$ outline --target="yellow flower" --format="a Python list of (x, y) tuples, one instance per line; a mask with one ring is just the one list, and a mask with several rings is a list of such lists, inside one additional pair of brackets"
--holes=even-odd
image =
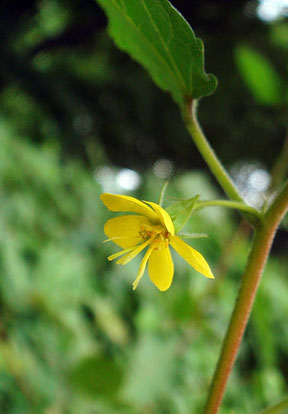
[(148, 247), (141, 262), (137, 276), (133, 284), (133, 290), (135, 290), (144, 273), (147, 262), (149, 275), (151, 280), (161, 292), (168, 289), (172, 282), (174, 271), (174, 267), (170, 252), (169, 244), (196, 270), (208, 278), (214, 278), (209, 265), (201, 254), (175, 235), (174, 226), (169, 214), (160, 206), (152, 202), (142, 202), (130, 196), (118, 195), (103, 193), (100, 197), (105, 206), (111, 211), (137, 213), (133, 215), (126, 215), (113, 218), (107, 221), (104, 227), (104, 231), (109, 240), (106, 241), (112, 241), (123, 249), (123, 250), (108, 257), (108, 260), (113, 260), (120, 257), (116, 263), (124, 265), (131, 261), (134, 257), (144, 249)]

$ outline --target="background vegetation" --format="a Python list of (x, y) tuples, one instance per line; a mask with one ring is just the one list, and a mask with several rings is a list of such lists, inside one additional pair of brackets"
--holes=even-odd
[[(175, 256), (175, 281), (167, 294), (159, 293), (145, 276), (135, 293), (131, 288), (138, 266), (137, 260), (124, 267), (109, 263), (106, 258), (115, 248), (103, 243), (103, 223), (111, 216), (100, 203), (99, 196), (103, 191), (123, 193), (157, 202), (164, 180), (172, 178), (168, 191), (169, 197), (188, 198), (199, 192), (202, 199), (222, 197), (183, 127), (178, 110), (167, 95), (157, 89), (143, 69), (114, 47), (105, 30), (106, 22), (101, 10), (92, 0), (79, 1), (51, 0), (21, 2), (14, 0), (0, 4), (0, 197), (1, 203), (0, 226), (0, 412), (7, 414), (125, 413), (186, 414), (199, 412), (205, 397), (248, 253), (249, 230), (236, 213), (216, 208), (203, 210), (192, 217), (186, 231), (208, 233), (209, 239), (194, 240), (192, 245), (204, 254), (216, 274), (216, 282), (204, 279)], [(229, 167), (245, 197), (254, 205), (260, 205), (269, 194), (269, 184), (277, 185), (279, 169), (274, 167), (285, 140), (287, 117), (287, 76), (288, 28), (284, 9), (279, 9), (279, 19), (274, 19), (265, 12), (264, 1), (173, 1), (205, 44), (206, 70), (218, 76), (219, 85), (215, 94), (201, 102), (200, 115), (203, 127), (223, 162)], [(271, 259), (265, 273), (235, 370), (230, 381), (222, 410), (223, 414), (256, 412), (287, 395), (288, 364), (287, 297), (287, 228), (284, 224), (275, 241)], [(250, 77), (256, 66), (257, 78)], [(166, 206), (173, 201), (167, 197)]]

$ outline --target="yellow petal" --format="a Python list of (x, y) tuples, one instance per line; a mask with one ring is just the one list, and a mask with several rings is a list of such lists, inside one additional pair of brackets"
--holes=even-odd
[(206, 277), (215, 279), (208, 264), (202, 255), (197, 251), (187, 244), (177, 236), (173, 236), (170, 240), (170, 243), (175, 250), (196, 270)]
[(162, 207), (155, 203), (146, 201), (144, 202), (150, 205), (151, 205), (157, 214), (163, 226), (166, 227), (167, 231), (172, 235), (176, 234), (175, 233), (174, 226), (172, 221), (169, 215)]
[(120, 251), (116, 253), (109, 256), (108, 255), (108, 260), (111, 261), (123, 255), (127, 254), (136, 248), (134, 247), (130, 247), (130, 248), (123, 250)]
[(170, 252), (169, 247), (167, 247), (166, 243), (161, 243), (158, 250), (154, 249), (150, 256), (148, 266), (149, 276), (151, 280), (156, 286), (160, 291), (164, 291), (168, 289), (172, 282), (174, 271), (174, 267)]
[(128, 263), (140, 253), (151, 241), (151, 239), (148, 239), (147, 241), (139, 246), (138, 246), (131, 251), (129, 253), (128, 249), (129, 250), (128, 248), (127, 251), (126, 255), (120, 258), (120, 259), (115, 263), (124, 265)]
[(149, 207), (142, 202), (133, 197), (122, 195), (118, 195), (106, 193), (103, 193), (100, 198), (106, 207), (111, 211), (115, 211), (119, 212), (122, 211), (136, 213), (140, 214), (145, 216), (154, 222), (158, 222), (159, 219), (156, 213)]
[(135, 215), (126, 215), (124, 216), (120, 216), (109, 220), (105, 223), (104, 230), (105, 235), (112, 241), (119, 246), (125, 249), (131, 247), (135, 246), (143, 240), (140, 234), (142, 224), (143, 225), (151, 225), (150, 220), (143, 216)]
[(150, 246), (144, 256), (140, 264), (140, 265), (137, 276), (135, 280), (132, 285), (134, 290), (136, 289), (145, 271), (146, 265), (149, 258), (153, 250), (153, 246)]

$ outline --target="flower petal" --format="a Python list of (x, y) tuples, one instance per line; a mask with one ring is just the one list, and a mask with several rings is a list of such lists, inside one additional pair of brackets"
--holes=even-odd
[(154, 222), (158, 222), (159, 219), (156, 213), (149, 207), (142, 202), (133, 197), (122, 195), (118, 195), (106, 193), (103, 193), (100, 198), (106, 207), (111, 211), (115, 211), (119, 212), (122, 211), (136, 213), (145, 216)]
[(206, 277), (214, 279), (214, 277), (208, 264), (202, 255), (197, 251), (183, 241), (177, 236), (171, 236), (170, 243), (175, 250), (196, 270)]
[(164, 291), (168, 289), (172, 282), (174, 271), (174, 267), (170, 252), (169, 247), (167, 247), (166, 243), (162, 243), (159, 245), (159, 249), (154, 249), (150, 256), (148, 266), (149, 276), (151, 280), (156, 286), (160, 291)]
[(146, 201), (144, 202), (152, 206), (155, 211), (160, 219), (161, 222), (163, 226), (165, 226), (168, 232), (172, 235), (176, 234), (175, 233), (174, 226), (172, 221), (169, 215), (162, 207), (157, 204), (153, 202), (150, 202)]
[(126, 253), (125, 256), (122, 257), (115, 263), (124, 265), (128, 263), (138, 255), (151, 241), (151, 239), (148, 239), (146, 242), (134, 248), (133, 250)]
[(153, 246), (149, 246), (149, 247), (142, 260), (140, 264), (140, 265), (137, 276), (135, 280), (132, 285), (134, 290), (136, 289), (145, 271), (146, 265), (149, 258), (153, 250)]
[(113, 254), (109, 256), (108, 255), (108, 260), (111, 261), (121, 256), (126, 255), (130, 252), (136, 249), (135, 248), (134, 246), (129, 248), (128, 248), (115, 253), (116, 254)]
[(143, 225), (151, 225), (150, 220), (143, 216), (135, 215), (126, 215), (110, 219), (105, 223), (104, 230), (105, 235), (112, 241), (116, 244), (124, 249), (135, 246), (143, 240), (140, 234), (142, 224)]

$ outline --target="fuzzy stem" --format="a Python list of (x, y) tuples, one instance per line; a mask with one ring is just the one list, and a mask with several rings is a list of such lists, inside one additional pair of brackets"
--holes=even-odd
[(217, 366), (213, 378), (204, 412), (206, 414), (216, 414), (220, 406), (222, 400), (229, 376), (239, 349), (259, 284), (271, 247), (277, 229), (281, 221), (288, 209), (288, 184), (287, 182), (282, 191), (276, 198), (264, 216), (262, 224), (255, 232), (251, 250), (236, 302), (225, 337)]
[(218, 182), (226, 193), (230, 199), (235, 200), (233, 201), (243, 202), (243, 200), (230, 177), (207, 140), (198, 122), (197, 117), (196, 111), (197, 105), (197, 101), (189, 101), (186, 110), (183, 114), (184, 121), (189, 132), (196, 146), (212, 172)]
[(238, 210), (249, 213), (254, 216), (261, 220), (262, 216), (262, 214), (256, 209), (248, 205), (241, 202), (226, 200), (211, 200), (207, 201), (199, 201), (196, 205), (193, 210), (194, 212), (203, 208), (208, 207), (212, 207), (216, 206), (225, 207)]

